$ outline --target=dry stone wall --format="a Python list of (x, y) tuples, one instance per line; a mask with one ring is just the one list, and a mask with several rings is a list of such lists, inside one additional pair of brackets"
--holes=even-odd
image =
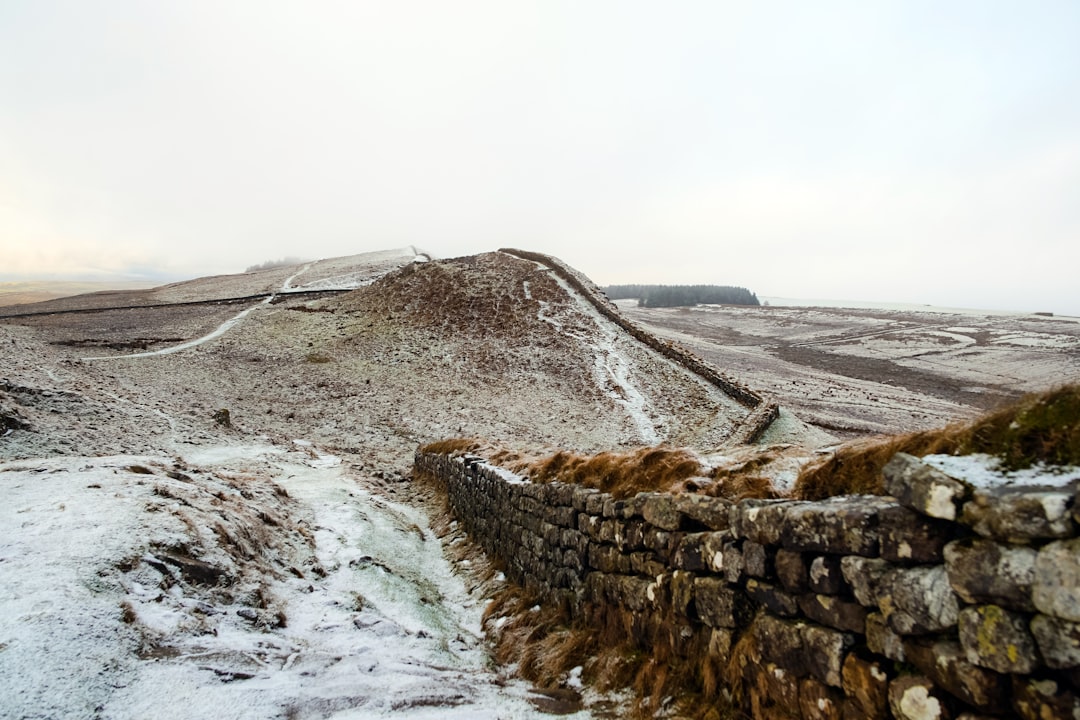
[(674, 344), (663, 341), (625, 318), (618, 311), (617, 307), (587, 278), (555, 257), (540, 253), (515, 249), (504, 248), (499, 251), (544, 265), (553, 271), (579, 293), (605, 317), (642, 343), (701, 377), (752, 411), (740, 426), (740, 431), (732, 441), (736, 444), (751, 444), (757, 441), (779, 416), (779, 405), (766, 399), (758, 393), (726, 377), (692, 354)]
[(479, 458), (417, 453), (416, 470), (444, 482), (454, 514), (488, 554), (503, 561), (512, 580), (569, 604), (585, 618), (630, 617), (626, 633), (643, 646), (665, 643), (675, 655), (736, 669), (745, 708), (756, 718), (976, 718), (1080, 719), (1080, 508), (1075, 481), (984, 489), (899, 453), (884, 471), (890, 497), (850, 496), (816, 502), (748, 500), (737, 503), (697, 495), (641, 494), (625, 501), (572, 484), (533, 484)]

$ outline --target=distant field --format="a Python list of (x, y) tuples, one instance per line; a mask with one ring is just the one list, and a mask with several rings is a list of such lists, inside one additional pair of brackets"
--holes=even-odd
[(44, 301), (88, 293), (113, 290), (134, 290), (154, 287), (161, 283), (143, 282), (122, 282), (38, 281), (18, 281), (16, 282), (0, 282), (0, 306), (6, 306)]

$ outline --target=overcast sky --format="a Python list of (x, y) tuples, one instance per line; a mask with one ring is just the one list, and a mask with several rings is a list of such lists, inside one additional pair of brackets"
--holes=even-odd
[(554, 253), (602, 284), (636, 282), (735, 284), (767, 296), (918, 302), (953, 306), (1080, 313), (1080, 3), (1075, 0), (835, 2), (433, 1), (214, 0), (205, 2), (0, 0), (0, 280), (116, 276), (171, 278), (242, 271), (248, 265), (283, 256), (330, 257), (413, 244), (444, 258), (513, 246)]

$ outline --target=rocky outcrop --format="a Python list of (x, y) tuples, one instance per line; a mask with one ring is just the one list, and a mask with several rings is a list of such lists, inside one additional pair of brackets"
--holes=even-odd
[(530, 483), (478, 458), (417, 454), (416, 470), (444, 482), (453, 511), (476, 542), (506, 565), (508, 576), (587, 615), (610, 606), (632, 615), (631, 635), (644, 646), (657, 641), (666, 627), (675, 653), (707, 653), (712, 659), (740, 667), (745, 707), (756, 717), (797, 718), (1080, 718), (1080, 551), (1075, 484), (1010, 485), (1007, 491), (986, 489), (900, 454), (885, 469), (891, 497), (851, 496), (816, 502), (748, 500), (735, 504), (716, 498), (688, 495), (641, 494), (626, 501), (574, 485)]

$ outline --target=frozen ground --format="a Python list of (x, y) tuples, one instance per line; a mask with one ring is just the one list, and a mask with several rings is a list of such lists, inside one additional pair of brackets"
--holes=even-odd
[(481, 598), (470, 594), (445, 557), (420, 508), (390, 501), (369, 489), (335, 457), (301, 441), (280, 446), (259, 439), (252, 443), (195, 448), (182, 457), (124, 456), (35, 459), (0, 464), (0, 487), (4, 493), (0, 545), (0, 718), (253, 718), (529, 718), (539, 716), (529, 686), (503, 677), (491, 664), (480, 634)]
[(663, 337), (677, 340), (721, 369), (770, 394), (804, 420), (843, 436), (902, 431), (938, 426), (958, 418), (969, 417), (1022, 394), (1080, 380), (1080, 319), (1013, 313), (937, 309), (701, 306), (696, 308), (638, 309), (634, 301), (619, 301), (624, 313)]

